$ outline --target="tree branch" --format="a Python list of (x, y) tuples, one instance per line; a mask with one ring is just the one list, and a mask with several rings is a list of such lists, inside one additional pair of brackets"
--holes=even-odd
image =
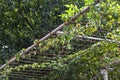
[[(29, 26), (29, 28), (33, 31), (34, 31), (34, 27), (26, 17), (25, 18), (22, 12), (21, 13), (22, 10), (20, 6), (20, 1), (18, 1), (18, 7), (19, 11), (18, 9), (18, 14)], [(36, 38), (40, 38), (35, 34), (34, 34)]]
[(105, 66), (110, 66), (120, 64), (120, 60), (116, 60), (107, 65)]

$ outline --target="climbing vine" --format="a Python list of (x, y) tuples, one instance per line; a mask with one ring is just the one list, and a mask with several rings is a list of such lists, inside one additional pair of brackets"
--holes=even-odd
[[(80, 16), (77, 20), (75, 20), (68, 25), (65, 26), (62, 30), (64, 34), (60, 35), (55, 34), (55, 37), (54, 35), (50, 38), (42, 42), (34, 49), (27, 54), (26, 57), (31, 57), (33, 54), (37, 56), (37, 54), (41, 55), (44, 53), (49, 54), (53, 54), (55, 55), (54, 60), (50, 60), (50, 62), (45, 62), (37, 63), (35, 62), (31, 64), (24, 64), (13, 67), (9, 66), (1, 73), (8, 77), (12, 72), (13, 71), (19, 71), (27, 69), (33, 69), (40, 68), (45, 69), (50, 68), (54, 71), (50, 71), (49, 75), (43, 77), (43, 80), (45, 79), (54, 80), (58, 79), (61, 80), (99, 80), (103, 79), (102, 75), (100, 73), (101, 68), (106, 67), (109, 69), (113, 69), (109, 73), (110, 79), (115, 79), (113, 80), (119, 79), (119, 65), (115, 65), (109, 66), (110, 63), (115, 61), (116, 60), (120, 60), (120, 51), (119, 47), (120, 48), (118, 43), (112, 43), (104, 41), (96, 41), (90, 42), (90, 40), (78, 39), (74, 38), (78, 35), (85, 36), (91, 36), (100, 37), (106, 39), (120, 40), (120, 27), (119, 29), (120, 23), (120, 4), (116, 1), (109, 0), (105, 1), (101, 1), (101, 2), (93, 6), (94, 0), (85, 0), (85, 7), (88, 5), (90, 6), (90, 10), (86, 13), (85, 14)], [(76, 5), (72, 4), (68, 5), (64, 5), (69, 9), (59, 16), (65, 21), (69, 21), (70, 18), (84, 8), (84, 7), (83, 7), (79, 9)], [(45, 56), (36, 59), (40, 60), (44, 60), (49, 58)], [(37, 44), (37, 40), (33, 42)], [(65, 55), (64, 57), (62, 56)], [(20, 60), (19, 58), (18, 61)]]

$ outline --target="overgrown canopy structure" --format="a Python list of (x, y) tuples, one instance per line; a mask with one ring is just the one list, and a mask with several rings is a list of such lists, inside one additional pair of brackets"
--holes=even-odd
[[(100, 72), (101, 69), (104, 69), (108, 71), (108, 78), (111, 80), (115, 80), (120, 79), (120, 75), (119, 71), (120, 67), (119, 63), (120, 57), (120, 27), (119, 29), (120, 23), (120, 5), (115, 1), (113, 1), (109, 0), (105, 2), (101, 2), (95, 6), (87, 4), (85, 4), (90, 6), (86, 8), (79, 13), (77, 12), (81, 11), (74, 5), (65, 5), (69, 8), (65, 13), (61, 15), (62, 19), (66, 21), (46, 36), (39, 40), (36, 40), (32, 46), (26, 49), (21, 50), (18, 54), (5, 64), (1, 67), (1, 77), (4, 78), (13, 79), (11, 80), (17, 79), (24, 80), (28, 79), (33, 80), (82, 80), (102, 80), (103, 78)], [(72, 16), (77, 13), (78, 13), (78, 14), (73, 17), (70, 19), (68, 18)], [(62, 30), (62, 32), (61, 32), (57, 30)]]

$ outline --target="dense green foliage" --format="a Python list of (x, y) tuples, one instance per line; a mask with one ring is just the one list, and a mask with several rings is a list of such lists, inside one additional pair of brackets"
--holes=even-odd
[[(52, 73), (49, 78), (50, 78), (53, 80), (57, 78), (57, 79), (68, 80), (94, 80), (102, 80), (103, 78), (101, 74), (100, 73), (101, 68), (105, 67), (110, 68), (114, 69), (113, 70), (108, 72), (109, 78), (111, 80), (116, 80), (120, 78), (119, 75), (119, 65), (106, 66), (113, 62), (120, 59), (120, 55), (119, 57), (120, 52), (119, 48), (119, 44), (110, 43), (102, 41), (103, 42), (97, 42), (93, 44), (93, 45), (86, 49), (78, 51), (77, 53), (70, 55), (65, 59), (65, 62), (67, 59), (68, 63), (68, 64), (63, 67), (59, 70)], [(88, 21), (85, 25), (79, 26), (78, 25), (78, 24), (83, 22), (79, 22), (79, 18), (78, 20), (78, 23), (75, 28), (70, 29), (72, 30), (74, 35), (83, 35), (94, 36), (99, 37), (112, 39), (116, 40), (120, 40), (119, 32), (120, 28), (119, 29), (120, 23), (120, 19), (119, 21), (120, 14), (120, 10), (119, 12), (120, 6), (116, 1), (108, 0), (109, 1), (102, 2), (97, 6), (94, 7), (92, 6), (91, 10), (86, 14)], [(66, 30), (67, 33), (70, 30)], [(62, 66), (64, 64), (63, 62)], [(86, 44), (89, 45), (91, 44)], [(84, 44), (83, 47), (85, 46)], [(62, 59), (63, 60), (64, 62), (64, 59)], [(68, 27), (70, 27), (69, 25)], [(70, 36), (70, 33), (69, 34)]]
[[(62, 31), (64, 32), (64, 35), (61, 35), (57, 37), (52, 37), (47, 40), (46, 40), (39, 44), (38, 48), (39, 52), (38, 54), (43, 53), (54, 53), (59, 55), (61, 53), (69, 55), (63, 58), (62, 56), (57, 57), (57, 61), (46, 62), (20, 65), (12, 67), (10, 66), (3, 71), (3, 74), (6, 76), (12, 73), (12, 71), (16, 70), (16, 72), (30, 68), (32, 69), (39, 68), (44, 68), (42, 69), (49, 68), (49, 67), (55, 69), (48, 75), (43, 77), (45, 78), (42, 79), (57, 80), (103, 80), (103, 78), (101, 74), (100, 73), (101, 68), (105, 67), (108, 69), (108, 75), (110, 80), (115, 80), (120, 79), (119, 74), (120, 76), (119, 69), (119, 64), (112, 65), (108, 65), (115, 61), (120, 59), (120, 48), (118, 43), (113, 43), (102, 41), (96, 41), (93, 43), (83, 39), (83, 40), (74, 39), (74, 36), (79, 35), (91, 36), (100, 37), (106, 39), (120, 40), (120, 27), (119, 29), (120, 23), (120, 4), (116, 1), (109, 0), (100, 2), (99, 5), (94, 6), (93, 4), (93, 0), (85, 0), (85, 4), (86, 5), (81, 8), (77, 7), (77, 5), (73, 4), (68, 5), (70, 4), (64, 5), (69, 9), (64, 11), (66, 12), (60, 15), (60, 17), (64, 20), (66, 21), (70, 19), (70, 17), (77, 13), (87, 6), (89, 5), (90, 7), (90, 11), (85, 14), (80, 16), (77, 20), (69, 25), (65, 26)], [(33, 53), (34, 55), (34, 51), (30, 51), (29, 54)], [(77, 44), (77, 47), (74, 45)], [(110, 68), (113, 70), (109, 70)], [(37, 24), (36, 22), (34, 25)], [(81, 44), (79, 43), (82, 42)]]
[(83, 5), (83, 1), (79, 2), (78, 0), (58, 0), (15, 0), (17, 1), (9, 0), (1, 0), (0, 3), (0, 36), (1, 34), (0, 41), (0, 64), (4, 63), (4, 62), (16, 53), (23, 48), (25, 48), (33, 44), (33, 41), (42, 37), (52, 30), (58, 25), (62, 23), (62, 20), (61, 20), (59, 15), (64, 12), (67, 8), (63, 5), (68, 4), (69, 4), (73, 3), (80, 6)]

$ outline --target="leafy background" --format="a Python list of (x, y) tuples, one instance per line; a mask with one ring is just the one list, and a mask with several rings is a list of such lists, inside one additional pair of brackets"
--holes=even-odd
[[(14, 12), (16, 16), (19, 17), (16, 21), (20, 22), (18, 29), (17, 26), (13, 31), (14, 27), (10, 29), (11, 22), (10, 23), (6, 24), (2, 24), (2, 26), (7, 25), (8, 29), (6, 28), (1, 28), (3, 32), (2, 34), (6, 34), (8, 35), (4, 35), (12, 47), (6, 46), (7, 45), (8, 45), (5, 40), (1, 39), (2, 43), (1, 50), (1, 54), (7, 56), (3, 59), (8, 59), (8, 58), (7, 54), (3, 53), (2, 52), (6, 52), (3, 50), (7, 49), (12, 52), (11, 50), (15, 50), (9, 48), (15, 48), (16, 45), (19, 49), (15, 49), (16, 52), (22, 48), (30, 45), (36, 39), (43, 36), (47, 33), (51, 31), (55, 26), (59, 24), (63, 21), (69, 21), (70, 18), (77, 13), (83, 9), (87, 6), (90, 6), (90, 11), (81, 16), (76, 20), (69, 25), (65, 26), (62, 31), (64, 32), (64, 35), (61, 35), (57, 37), (52, 37), (47, 40), (43, 41), (38, 47), (39, 54), (43, 53), (47, 53), (52, 54), (54, 53), (58, 55), (62, 53), (62, 54), (67, 55), (69, 55), (65, 57), (57, 56), (57, 61), (49, 62), (44, 62), (40, 64), (38, 63), (33, 62), (33, 64), (27, 65), (29, 64), (25, 64), (6, 68), (3, 72), (3, 74), (7, 75), (11, 74), (13, 70), (19, 71), (30, 68), (32, 69), (52, 67), (54, 70), (49, 75), (45, 76), (44, 76), (43, 80), (45, 79), (56, 80), (56, 79), (61, 80), (102, 80), (103, 78), (101, 74), (100, 73), (101, 68), (106, 67), (108, 70), (109, 79), (112, 80), (116, 80), (120, 79), (119, 76), (119, 65), (120, 64), (108, 65), (117, 60), (119, 61), (120, 55), (119, 57), (120, 52), (118, 43), (113, 43), (102, 41), (95, 41), (91, 42), (88, 40), (74, 39), (74, 36), (78, 35), (87, 36), (99, 37), (99, 38), (115, 40), (120, 40), (120, 27), (119, 29), (120, 23), (120, 8), (119, 1), (108, 0), (104, 0), (94, 7), (94, 5), (92, 5), (98, 1), (88, 0), (84, 0), (84, 4), (80, 2), (78, 5), (79, 0), (73, 1), (73, 0), (66, 2), (68, 1), (60, 1), (61, 3), (57, 5), (55, 2), (55, 5), (59, 6), (58, 8), (54, 7), (52, 8), (47, 6), (52, 6), (53, 6), (54, 2), (44, 1), (40, 1), (43, 3), (40, 5), (46, 5), (46, 7), (38, 6), (41, 8), (40, 9), (37, 7), (34, 12), (34, 8), (29, 10), (30, 9), (26, 7), (34, 7), (32, 1), (28, 1), (29, 4), (25, 5), (23, 5), (24, 1), (17, 1), (22, 4), (16, 5), (17, 7), (13, 9), (13, 11), (10, 10), (12, 15)], [(24, 41), (20, 41), (25, 39), (23, 37), (27, 36), (26, 37), (28, 45), (25, 45)], [(18, 47), (15, 43), (13, 45), (13, 42), (17, 42), (16, 41), (22, 46)], [(7, 17), (1, 20), (8, 19), (9, 20), (5, 22), (7, 22), (11, 21), (10, 18), (11, 17)], [(4, 13), (4, 15), (9, 16), (11, 16), (7, 14), (10, 12), (8, 8), (7, 13)], [(31, 54), (35, 54), (36, 55), (34, 51), (30, 51), (29, 53)], [(18, 32), (23, 33), (22, 38), (20, 38), (20, 34)], [(12, 33), (17, 34), (19, 38), (13, 35)], [(1, 64), (5, 61), (1, 60)], [(21, 24), (24, 23), (24, 28)], [(10, 41), (12, 39), (15, 41)], [(47, 10), (48, 8), (48, 12), (46, 12)], [(20, 39), (20, 40), (16, 40), (16, 39)], [(32, 78), (33, 80), (36, 78)], [(37, 49), (34, 50), (37, 51)], [(9, 24), (9, 28), (8, 25)]]

